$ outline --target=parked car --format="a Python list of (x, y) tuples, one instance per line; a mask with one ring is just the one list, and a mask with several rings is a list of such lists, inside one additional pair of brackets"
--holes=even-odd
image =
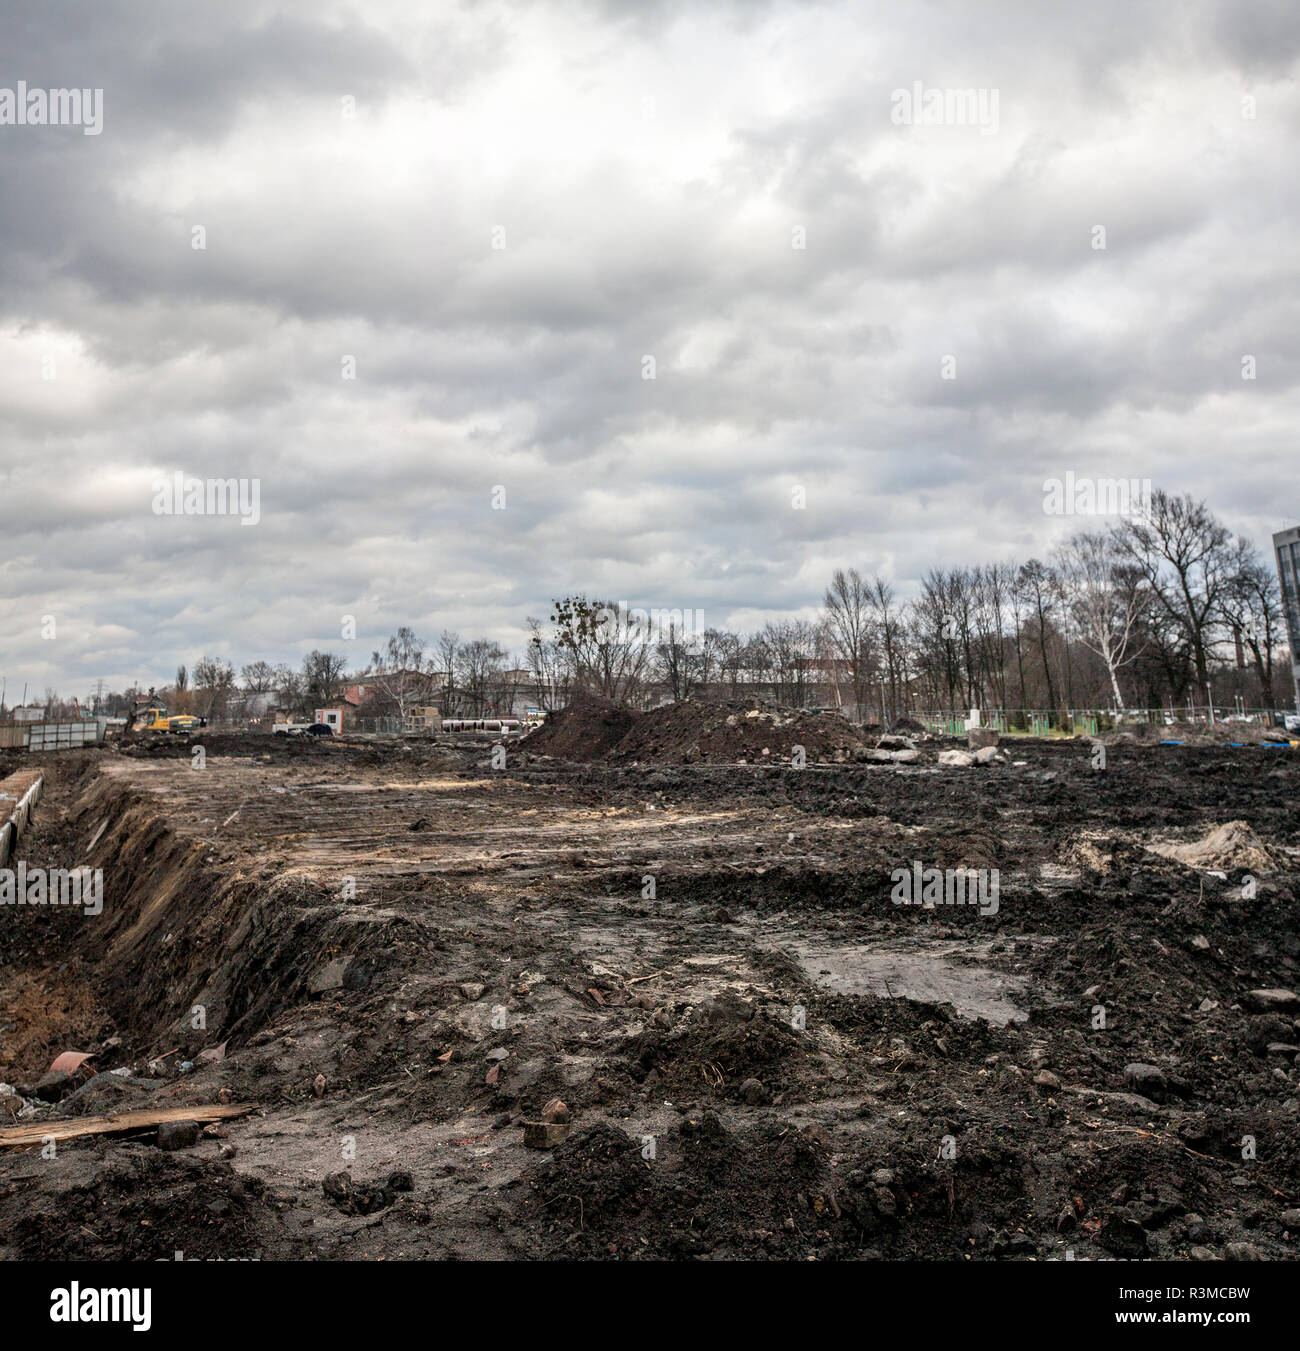
[(304, 729), (304, 734), (314, 736), (331, 736), (334, 734), (332, 728), (328, 723), (313, 723)]

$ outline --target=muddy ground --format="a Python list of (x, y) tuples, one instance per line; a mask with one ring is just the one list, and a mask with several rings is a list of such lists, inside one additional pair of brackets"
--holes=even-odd
[[(1300, 1252), (1300, 966), (1296, 879), (1300, 848), (1300, 755), (1281, 749), (1112, 745), (1099, 772), (1086, 742), (1014, 743), (1000, 766), (940, 769), (934, 742), (911, 764), (653, 766), (556, 760), (514, 745), (497, 771), (485, 745), (357, 746), (209, 736), (201, 769), (184, 741), (48, 756), (46, 794), (17, 853), (29, 865), (103, 868), (104, 914), (0, 909), (0, 1078), (26, 1101), (19, 1124), (141, 1107), (251, 1101), (256, 1109), (170, 1151), (147, 1133), (0, 1152), (0, 1255), (21, 1258), (816, 1258), (1048, 1259), (1294, 1257)], [(997, 907), (896, 905), (890, 871), (914, 866), (998, 872)], [(60, 1102), (38, 1102), (35, 1084), (61, 1050), (95, 1052)], [(528, 1148), (524, 1130), (557, 1098), (561, 1123)]]

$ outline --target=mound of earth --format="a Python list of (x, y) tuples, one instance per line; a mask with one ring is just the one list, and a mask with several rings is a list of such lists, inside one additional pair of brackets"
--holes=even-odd
[(571, 760), (596, 760), (602, 758), (619, 744), (643, 715), (598, 696), (584, 696), (574, 700), (567, 708), (549, 713), (545, 722), (525, 737), (529, 751)]
[[(553, 1159), (533, 1170), (535, 1224), (548, 1254), (609, 1260), (624, 1257), (732, 1257), (778, 1255), (806, 1257), (809, 1244), (790, 1217), (798, 1213), (806, 1229), (824, 1223), (847, 1235), (858, 1229), (835, 1201), (826, 1145), (811, 1128), (797, 1129), (777, 1120), (732, 1133), (711, 1110), (688, 1115), (662, 1138), (630, 1136), (610, 1122), (600, 1121), (557, 1147)], [(817, 1246), (831, 1243), (828, 1233)]]
[(548, 716), (543, 726), (526, 737), (528, 750), (569, 760), (675, 765), (702, 763), (790, 763), (794, 747), (803, 746), (808, 761), (844, 763), (865, 746), (859, 731), (837, 714), (791, 709), (763, 696), (734, 700), (687, 699), (642, 713), (617, 706), (602, 698), (587, 696)]
[(612, 760), (669, 764), (789, 762), (794, 746), (803, 746), (809, 761), (844, 762), (865, 743), (855, 728), (836, 713), (816, 713), (788, 708), (770, 700), (755, 698), (727, 701), (687, 700), (655, 709), (639, 718), (609, 756)]
[(1193, 867), (1227, 870), (1238, 869), (1262, 873), (1277, 871), (1282, 864), (1272, 851), (1264, 844), (1246, 822), (1238, 820), (1219, 824), (1201, 839), (1179, 844), (1160, 843), (1149, 846), (1152, 852)]
[(624, 1049), (631, 1063), (631, 1077), (640, 1083), (653, 1073), (659, 1086), (675, 1092), (696, 1090), (708, 1084), (725, 1097), (740, 1097), (756, 1105), (771, 1101), (771, 1085), (792, 1076), (805, 1058), (798, 1036), (740, 997), (723, 995), (692, 1011), (696, 1016), (667, 1032), (653, 1022), (626, 1041)]

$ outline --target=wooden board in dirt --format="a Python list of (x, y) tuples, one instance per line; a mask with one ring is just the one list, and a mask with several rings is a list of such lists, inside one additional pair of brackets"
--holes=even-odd
[(66, 1120), (44, 1120), (0, 1130), (0, 1149), (40, 1145), (49, 1139), (64, 1140), (99, 1134), (124, 1134), (156, 1127), (169, 1122), (182, 1121), (208, 1122), (246, 1115), (258, 1104), (246, 1102), (237, 1104), (226, 1104), (133, 1111), (114, 1115), (86, 1117)]

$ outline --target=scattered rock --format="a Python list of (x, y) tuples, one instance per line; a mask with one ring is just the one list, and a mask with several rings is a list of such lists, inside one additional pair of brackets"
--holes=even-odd
[(1168, 1089), (1166, 1076), (1157, 1066), (1135, 1062), (1126, 1066), (1124, 1070), (1125, 1081), (1136, 1092), (1157, 1102), (1162, 1101)]
[(1262, 988), (1247, 992), (1240, 998), (1243, 1006), (1253, 1011), (1264, 1013), (1291, 1013), (1300, 1010), (1300, 995), (1293, 991), (1281, 988)]
[(322, 1183), (324, 1194), (333, 1205), (344, 1213), (352, 1215), (367, 1215), (392, 1205), (394, 1200), (394, 1193), (385, 1185), (356, 1183), (345, 1170), (326, 1176)]
[(877, 748), (882, 750), (895, 751), (916, 751), (915, 743), (907, 737), (893, 734), (886, 734), (879, 737), (877, 741)]
[(1098, 1237), (1101, 1246), (1116, 1256), (1129, 1259), (1137, 1259), (1146, 1255), (1148, 1247), (1147, 1233), (1137, 1220), (1121, 1212), (1113, 1212), (1102, 1224)]
[(568, 1123), (571, 1118), (571, 1113), (567, 1104), (559, 1098), (551, 1098), (543, 1107), (541, 1113), (541, 1120), (547, 1123)]
[(772, 1100), (772, 1094), (758, 1079), (750, 1077), (743, 1081), (739, 1087), (739, 1093), (742, 1100), (752, 1106), (761, 1106), (770, 1104)]
[(1048, 1070), (1040, 1070), (1034, 1077), (1033, 1082), (1040, 1091), (1046, 1094), (1055, 1093), (1061, 1089), (1061, 1081), (1054, 1073)]
[(975, 757), (969, 752), (953, 749), (940, 752), (938, 758), (938, 764), (943, 767), (959, 768), (970, 767), (975, 763)]
[(308, 992), (314, 996), (342, 988), (347, 967), (347, 959), (340, 958), (331, 961), (313, 971), (308, 981)]
[(483, 997), (486, 987), (483, 983), (475, 982), (466, 982), (459, 986), (460, 992), (465, 999), (471, 1002), (475, 1002)]
[(567, 1122), (532, 1121), (524, 1123), (524, 1143), (526, 1147), (537, 1149), (550, 1149), (556, 1147), (567, 1137), (570, 1128)]
[(192, 1147), (199, 1142), (201, 1131), (200, 1123), (192, 1120), (163, 1122), (158, 1126), (156, 1143), (159, 1148), (166, 1151), (173, 1151)]

